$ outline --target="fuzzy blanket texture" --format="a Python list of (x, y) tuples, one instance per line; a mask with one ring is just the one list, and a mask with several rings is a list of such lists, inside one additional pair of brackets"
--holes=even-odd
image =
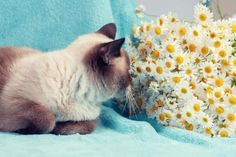
[[(5, 157), (23, 157), (27, 156), (36, 157), (50, 157), (55, 156), (60, 157), (64, 156), (69, 157), (75, 156), (104, 157), (106, 156), (113, 157), (125, 156), (130, 157), (142, 157), (149, 156), (168, 157), (173, 156), (177, 157), (188, 156), (195, 157), (199, 156), (220, 157), (236, 157), (236, 139), (230, 138), (226, 139), (218, 138), (212, 139), (199, 134), (171, 127), (163, 127), (154, 120), (150, 120), (144, 114), (137, 115), (137, 120), (131, 120), (123, 117), (117, 112), (116, 107), (108, 101), (103, 108), (98, 127), (93, 134), (83, 136), (78, 134), (69, 136), (43, 135), (28, 135), (28, 136), (11, 133), (0, 133), (0, 156)], [(94, 31), (103, 25), (110, 22), (115, 22), (118, 27), (118, 37), (122, 37), (129, 34), (133, 24), (138, 22), (133, 11), (137, 4), (132, 0), (37, 0), (2, 0), (0, 3), (0, 45), (28, 46), (46, 51), (58, 49), (65, 47), (79, 35)]]

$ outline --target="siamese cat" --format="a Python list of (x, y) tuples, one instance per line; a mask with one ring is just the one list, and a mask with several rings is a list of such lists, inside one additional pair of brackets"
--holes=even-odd
[(26, 134), (33, 134), (50, 133), (67, 135), (76, 133), (83, 134), (91, 133), (96, 128), (96, 121), (99, 115), (101, 103), (113, 97), (118, 93), (123, 92), (131, 85), (131, 77), (129, 73), (129, 59), (127, 54), (121, 47), (125, 40), (124, 37), (115, 41), (116, 29), (115, 24), (111, 23), (104, 26), (95, 33), (88, 34), (81, 36), (64, 49), (47, 53), (43, 53), (37, 50), (29, 48), (24, 48), (6, 47), (0, 48), (0, 131), (15, 132)]

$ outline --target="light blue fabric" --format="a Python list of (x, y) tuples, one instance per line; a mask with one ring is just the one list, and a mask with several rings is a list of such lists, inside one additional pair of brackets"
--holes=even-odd
[[(25, 156), (36, 157), (72, 157), (76, 156), (103, 157), (146, 157), (162, 157), (171, 156), (176, 157), (189, 156), (193, 157), (201, 156), (214, 157), (212, 156), (225, 157), (236, 157), (236, 139), (219, 139), (221, 138), (212, 139), (199, 134), (169, 127), (163, 127), (153, 120), (148, 119), (143, 115), (137, 116), (140, 121), (129, 120), (119, 115), (112, 109), (108, 107), (103, 107), (103, 109), (97, 130), (92, 134), (83, 136), (79, 135), (64, 136), (46, 135), (31, 135), (27, 136), (10, 133), (0, 133), (0, 157), (27, 157)], [(129, 33), (133, 23), (138, 22), (133, 13), (135, 4), (133, 0), (129, 1), (125, 0), (1, 0), (0, 5), (0, 45), (5, 45), (28, 46), (47, 51), (62, 48), (75, 39), (78, 35), (94, 31), (103, 25), (109, 22), (117, 22), (119, 31), (118, 37), (125, 36)]]
[[(196, 133), (180, 130), (181, 129), (163, 127), (159, 126), (154, 122), (154, 126), (157, 127), (157, 132), (149, 123), (142, 121), (135, 121), (124, 118), (110, 108), (104, 106), (97, 129), (93, 134), (87, 135), (73, 135), (67, 136), (45, 135), (21, 135), (9, 133), (0, 133), (0, 156), (5, 157), (10, 157), (14, 156), (21, 157), (31, 156), (32, 157), (73, 157), (77, 156), (100, 157), (170, 157), (181, 157), (185, 156), (196, 157), (235, 157), (236, 151), (236, 146), (235, 139), (212, 139)], [(145, 116), (140, 115), (139, 118), (146, 119)]]
[(66, 47), (70, 43), (81, 34), (84, 34), (98, 30), (102, 26), (110, 22), (115, 22), (117, 25), (118, 33), (117, 37), (122, 37), (129, 33), (132, 26), (137, 20), (133, 13), (135, 1), (117, 0), (47, 0), (0, 0), (0, 45), (28, 46), (47, 51)]

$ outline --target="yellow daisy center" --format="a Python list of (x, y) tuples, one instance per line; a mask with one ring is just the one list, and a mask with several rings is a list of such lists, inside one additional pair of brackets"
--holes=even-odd
[(151, 47), (153, 46), (151, 45), (153, 45), (151, 41), (147, 41), (146, 44), (146, 46)]
[(214, 59), (211, 59), (211, 61), (214, 65), (216, 63), (216, 59), (212, 58)]
[(165, 115), (164, 114), (160, 114), (159, 116), (159, 120), (162, 121), (166, 120), (165, 119)]
[(162, 74), (163, 72), (163, 68), (159, 66), (156, 68), (156, 72), (159, 74)]
[(206, 89), (206, 93), (211, 94), (213, 90), (211, 87), (207, 87)]
[(190, 112), (186, 112), (186, 116), (189, 117), (193, 116), (192, 115), (192, 113)]
[(205, 128), (205, 133), (209, 135), (209, 134), (213, 133), (211, 131), (211, 128)]
[(233, 24), (231, 27), (231, 31), (234, 33), (236, 33), (236, 24)]
[(187, 44), (187, 40), (185, 39), (183, 39), (182, 42), (183, 45), (186, 45)]
[(220, 98), (222, 96), (221, 92), (217, 91), (219, 92), (215, 92), (214, 94), (216, 98)]
[(142, 67), (138, 66), (137, 68), (136, 66), (136, 70), (138, 73), (142, 73)]
[(231, 113), (230, 112), (227, 116), (227, 119), (232, 122), (235, 120), (235, 115)]
[(199, 34), (197, 30), (194, 30), (193, 33), (194, 36), (198, 36), (198, 34)]
[(159, 107), (163, 107), (164, 106), (164, 102), (160, 100), (158, 101), (157, 102), (157, 103)]
[(231, 105), (236, 105), (236, 96), (234, 95), (230, 95), (232, 96), (229, 96), (228, 100)]
[(224, 92), (226, 93), (224, 94), (232, 94), (232, 89), (230, 88), (225, 88)]
[(228, 137), (229, 136), (227, 131), (223, 131), (225, 130), (221, 131), (219, 132), (221, 133), (219, 133), (221, 137)]
[(202, 21), (206, 21), (207, 19), (207, 15), (205, 13), (201, 13), (199, 16), (199, 19)]
[(207, 123), (208, 122), (208, 118), (207, 117), (203, 117), (202, 120), (203, 122)]
[(200, 63), (201, 60), (198, 58), (196, 58), (195, 61), (197, 64)]
[(223, 58), (226, 57), (227, 54), (225, 50), (220, 50), (218, 53), (219, 56)]
[(212, 105), (214, 104), (214, 99), (210, 98), (208, 98), (208, 103)]
[(177, 119), (181, 119), (182, 118), (182, 114), (181, 113), (177, 113), (176, 116)]
[(187, 89), (183, 87), (182, 89), (181, 87), (181, 93), (185, 94), (189, 91)]
[(168, 113), (164, 113), (165, 117), (169, 119), (171, 118), (171, 115)]
[(154, 30), (156, 34), (156, 35), (160, 35), (162, 31), (161, 29), (162, 28), (158, 26), (154, 28), (156, 29)]
[(175, 51), (175, 47), (172, 45), (170, 44), (166, 46), (166, 50), (170, 53), (173, 53)]
[(216, 37), (216, 35), (213, 31), (212, 33), (211, 31), (210, 36), (212, 39)]
[(195, 52), (196, 50), (196, 45), (194, 44), (189, 44), (189, 51), (191, 52)]
[(163, 25), (164, 21), (161, 17), (159, 20), (159, 24), (162, 25)]
[(224, 102), (224, 98), (221, 97), (220, 100), (220, 102), (224, 103), (222, 102)]
[(184, 36), (186, 33), (186, 28), (182, 27), (179, 29), (179, 32), (180, 36)]
[(221, 65), (225, 67), (228, 67), (230, 65), (229, 62), (229, 61), (224, 59), (224, 60), (221, 61)]
[(217, 48), (219, 48), (221, 46), (221, 42), (219, 41), (215, 41), (214, 43), (214, 47)]
[(219, 126), (219, 128), (228, 128), (228, 124), (220, 123)]
[(236, 66), (236, 59), (233, 59), (233, 66)]
[(216, 78), (215, 80), (215, 84), (218, 88), (219, 87), (223, 86), (224, 82), (222, 78)]
[(153, 57), (155, 58), (159, 58), (160, 54), (161, 53), (157, 50), (154, 50), (152, 53)]
[(196, 104), (193, 105), (193, 108), (195, 112), (199, 112), (200, 110), (200, 105), (196, 103)]
[(151, 112), (156, 112), (158, 110), (158, 106), (157, 105), (153, 105), (151, 109)]
[(196, 85), (195, 82), (190, 82), (189, 85), (191, 89), (196, 89)]
[(219, 25), (218, 28), (222, 30), (225, 30), (225, 26), (223, 25)]
[(146, 31), (150, 31), (152, 27), (149, 23), (146, 27)]
[(224, 112), (224, 108), (220, 106), (218, 106), (218, 108), (217, 106), (215, 110), (217, 114), (222, 114)]
[(177, 84), (178, 83), (180, 82), (181, 78), (176, 76), (172, 78), (172, 81)]
[(192, 131), (194, 128), (192, 124), (187, 124), (185, 128), (186, 128), (186, 130)]
[(171, 68), (172, 65), (171, 62), (167, 61), (166, 63), (165, 61), (165, 64), (167, 68)]
[(186, 72), (187, 75), (191, 75), (192, 74), (192, 70), (191, 69), (187, 69)]
[(206, 66), (204, 69), (205, 72), (209, 74), (210, 72), (211, 74), (212, 70), (211, 66)]
[(146, 70), (149, 74), (152, 70), (151, 67), (147, 66), (149, 67), (146, 67)]
[(208, 54), (209, 50), (210, 49), (206, 46), (203, 46), (201, 49), (201, 53), (204, 55)]
[(176, 18), (174, 17), (172, 17), (171, 22), (174, 23), (176, 22)]
[(141, 59), (143, 62), (147, 62), (147, 58), (146, 57)]
[(175, 60), (176, 60), (177, 64), (182, 64), (184, 61), (184, 57), (182, 56), (177, 56)]

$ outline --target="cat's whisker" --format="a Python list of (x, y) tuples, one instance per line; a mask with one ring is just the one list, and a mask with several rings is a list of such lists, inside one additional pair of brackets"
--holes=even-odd
[(137, 114), (136, 109), (138, 109), (139, 111), (139, 109), (134, 98), (132, 92), (131, 94), (131, 102), (132, 102), (131, 106), (133, 110), (134, 114), (134, 115), (136, 118), (137, 120)]
[(127, 103), (125, 102), (124, 104), (121, 112), (122, 112), (123, 115), (126, 109)]
[(136, 103), (135, 99), (134, 99), (131, 86), (127, 87), (125, 94), (125, 97), (126, 101), (125, 106), (129, 105), (128, 106), (129, 110), (129, 116), (133, 114), (135, 114), (133, 115), (137, 118), (136, 108), (137, 109), (138, 109), (138, 105)]

